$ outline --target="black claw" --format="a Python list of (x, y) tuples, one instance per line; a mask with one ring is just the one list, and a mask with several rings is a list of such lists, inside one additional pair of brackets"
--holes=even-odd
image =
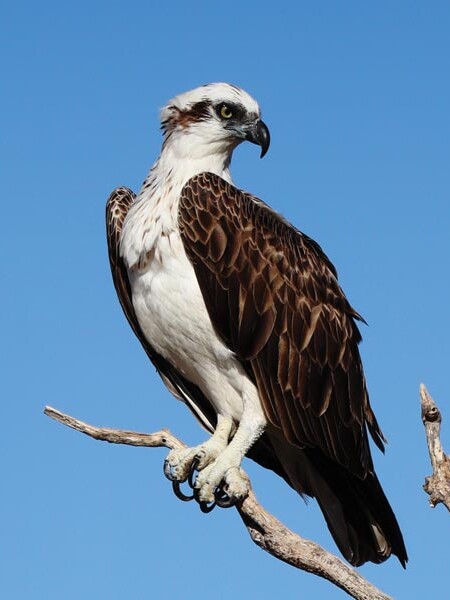
[(166, 459), (164, 463), (164, 474), (172, 483), (173, 491), (178, 498), (186, 502), (194, 499), (199, 505), (200, 509), (203, 513), (210, 513), (217, 505), (221, 508), (228, 508), (233, 506), (237, 503), (237, 499), (231, 497), (224, 491), (222, 482), (217, 488), (214, 493), (214, 501), (210, 504), (200, 500), (200, 490), (195, 487), (196, 478), (196, 474), (198, 471), (198, 466), (200, 461), (200, 457), (195, 457), (190, 465), (187, 483), (194, 493), (189, 496), (183, 493), (180, 488), (180, 482), (174, 478), (170, 465)]
[(237, 501), (235, 498), (229, 496), (223, 489), (221, 484), (216, 490), (214, 495), (215, 497), (215, 503), (221, 508), (229, 508), (235, 505)]
[(193, 488), (193, 496), (196, 501), (200, 504), (201, 503), (199, 495), (199, 489), (195, 488)]
[(217, 502), (213, 501), (210, 505), (206, 502), (200, 500), (200, 490), (197, 488), (193, 488), (193, 496), (199, 505), (200, 509), (203, 513), (208, 513), (212, 511), (215, 507)]
[(194, 499), (195, 494), (191, 496), (188, 496), (183, 493), (180, 488), (180, 483), (177, 481), (172, 481), (172, 484), (173, 490), (176, 496), (181, 500), (186, 502)]
[(200, 508), (203, 513), (208, 513), (212, 511), (215, 507), (216, 506), (216, 502), (215, 501), (210, 505), (209, 506), (207, 502), (200, 501), (199, 504)]
[(195, 494), (195, 481), (194, 477), (196, 472), (197, 472), (197, 468), (200, 461), (199, 457), (195, 457), (192, 462), (189, 470), (188, 481), (189, 486), (193, 489)]
[(223, 498), (217, 499), (216, 497), (216, 504), (221, 508), (230, 508), (236, 505), (237, 501), (236, 499), (232, 498), (231, 498), (227, 495), (226, 494)]

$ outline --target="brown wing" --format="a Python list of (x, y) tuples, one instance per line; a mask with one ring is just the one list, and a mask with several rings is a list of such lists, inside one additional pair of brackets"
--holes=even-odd
[(372, 467), (366, 425), (378, 447), (383, 448), (383, 437), (370, 406), (358, 346), (361, 337), (355, 322), (360, 316), (352, 309), (338, 283), (335, 269), (317, 244), (290, 225), (258, 199), (235, 188), (216, 175), (204, 173), (191, 179), (182, 191), (179, 209), (179, 225), (186, 252), (193, 265), (213, 324), (218, 334), (243, 362), (249, 374), (256, 383), (266, 415), (271, 424), (281, 430), (288, 441), (298, 446), (316, 448), (362, 479)]
[(176, 397), (186, 403), (204, 427), (212, 431), (216, 424), (216, 414), (209, 402), (197, 386), (186, 380), (177, 370), (152, 348), (146, 339), (138, 323), (133, 306), (130, 286), (126, 269), (119, 252), (119, 245), (122, 226), (129, 208), (135, 199), (135, 195), (129, 188), (121, 187), (114, 190), (107, 201), (106, 210), (106, 227), (109, 258), (114, 285), (122, 308), (131, 327), (168, 388)]

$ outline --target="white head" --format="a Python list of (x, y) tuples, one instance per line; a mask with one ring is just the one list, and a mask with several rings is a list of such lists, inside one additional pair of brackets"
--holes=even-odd
[(244, 140), (248, 140), (261, 146), (261, 157), (266, 153), (270, 142), (270, 135), (267, 127), (260, 118), (260, 109), (258, 103), (245, 91), (233, 85), (224, 83), (213, 83), (191, 90), (172, 99), (161, 111), (161, 124), (164, 135), (164, 146), (170, 145), (179, 157), (200, 158), (212, 155), (222, 155), (226, 160), (230, 160), (233, 149)]

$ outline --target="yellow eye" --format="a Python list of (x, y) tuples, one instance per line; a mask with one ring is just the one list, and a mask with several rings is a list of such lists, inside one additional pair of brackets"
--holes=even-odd
[(233, 113), (229, 106), (227, 104), (223, 104), (220, 109), (220, 116), (225, 119), (230, 119), (233, 115)]

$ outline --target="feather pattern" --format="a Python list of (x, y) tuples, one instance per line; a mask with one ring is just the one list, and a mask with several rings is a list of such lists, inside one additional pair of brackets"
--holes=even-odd
[[(382, 450), (384, 439), (370, 406), (358, 348), (361, 337), (355, 321), (362, 319), (348, 302), (337, 281), (336, 271), (318, 244), (296, 229), (259, 199), (232, 186), (229, 169), (233, 149), (245, 139), (259, 144), (264, 155), (271, 139), (267, 127), (260, 119), (259, 105), (246, 92), (228, 84), (208, 84), (172, 99), (160, 114), (164, 138), (161, 154), (149, 174), (138, 197), (125, 187), (111, 193), (106, 210), (109, 258), (114, 282), (123, 310), (132, 328), (169, 390), (189, 407), (202, 424), (212, 432), (216, 426), (218, 413), (230, 413), (238, 427), (228, 448), (237, 440), (246, 455), (283, 477), (296, 491), (316, 498), (337, 545), (349, 562), (357, 566), (367, 561), (382, 562), (393, 552), (404, 566), (408, 558), (399, 526), (373, 469), (368, 440), (368, 432)], [(264, 431), (251, 447), (241, 442), (264, 421)], [(230, 121), (220, 113), (225, 105), (234, 116)], [(168, 293), (172, 302), (164, 303)]]
[(284, 220), (257, 198), (241, 191), (214, 174), (204, 173), (191, 179), (182, 190), (179, 207), (179, 226), (186, 252), (194, 267), (211, 320), (218, 334), (245, 364), (258, 388), (267, 418), (274, 427), (280, 428), (289, 442), (300, 447), (319, 448), (327, 458), (337, 462), (362, 480), (372, 468), (366, 425), (378, 447), (383, 448), (383, 437), (370, 405), (358, 348), (361, 337), (355, 321), (362, 319), (350, 305), (338, 283), (335, 269), (318, 245)]
[(152, 348), (142, 331), (137, 319), (133, 306), (130, 286), (126, 268), (120, 253), (120, 238), (124, 221), (130, 207), (136, 196), (131, 190), (125, 187), (116, 188), (111, 194), (106, 204), (106, 225), (109, 260), (115, 288), (123, 311), (132, 329), (169, 390), (176, 397), (187, 404), (199, 421), (207, 430), (212, 432), (216, 426), (217, 416), (210, 403), (198, 387), (184, 377), (166, 360)]

